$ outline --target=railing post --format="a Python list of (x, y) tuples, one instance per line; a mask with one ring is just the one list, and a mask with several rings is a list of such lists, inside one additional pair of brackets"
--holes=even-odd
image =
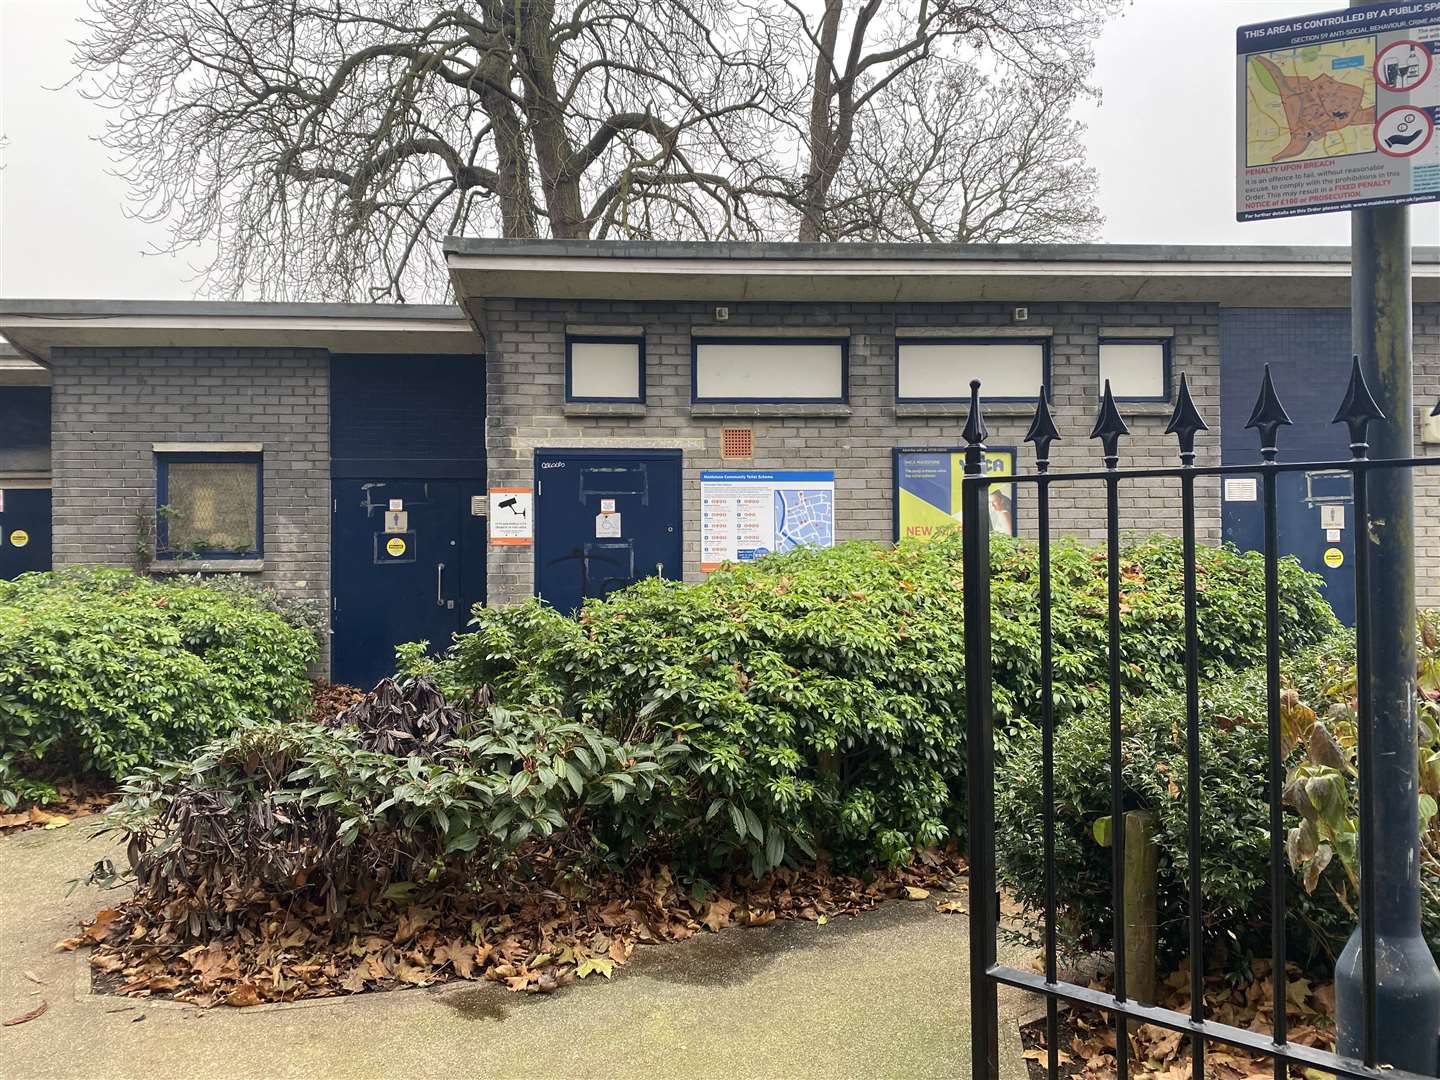
[(963, 590), (967, 710), (967, 769), (971, 1030), (971, 1073), (973, 1080), (999, 1080), (997, 984), (987, 973), (996, 960), (997, 899), (994, 854), (993, 784), (994, 780), (991, 654), (988, 486), (974, 480), (984, 475), (986, 429), (979, 402), (979, 380), (972, 381), (970, 411), (964, 430), (966, 480), (962, 490)]

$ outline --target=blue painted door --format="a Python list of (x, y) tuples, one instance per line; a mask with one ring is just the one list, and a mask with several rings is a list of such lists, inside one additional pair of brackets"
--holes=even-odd
[(576, 612), (586, 598), (598, 598), (650, 575), (680, 581), (682, 574), (681, 452), (677, 451), (555, 451), (536, 452), (535, 551), (536, 593), (561, 612)]
[(25, 572), (50, 570), (52, 557), (51, 542), (51, 492), (47, 489), (21, 489), (9, 488), (0, 493), (0, 579), (12, 579)]
[(483, 483), (402, 479), (370, 480), (338, 479), (333, 480), (332, 579), (333, 600), (332, 678), (367, 689), (394, 670), (395, 645), (425, 639), (436, 652), (445, 648), (468, 619), (471, 606), (484, 600), (485, 519), (470, 512), (484, 506)]
[[(1344, 461), (1350, 457), (1345, 426), (1330, 423), (1346, 389), (1350, 366), (1349, 312), (1336, 309), (1229, 309), (1221, 312), (1221, 371), (1222, 461), (1226, 464), (1249, 464), (1259, 460), (1257, 433), (1244, 427), (1259, 391), (1264, 362), (1270, 364), (1277, 391), (1294, 423), (1279, 430), (1280, 461)], [(1350, 475), (1314, 470), (1277, 475), (1278, 541), (1282, 554), (1294, 556), (1305, 569), (1321, 576), (1327, 599), (1341, 621), (1353, 626), (1355, 606), (1353, 554), (1355, 539)], [(1222, 535), (1226, 541), (1248, 550), (1263, 550), (1263, 516), (1258, 485), (1236, 484), (1233, 478), (1222, 486)]]

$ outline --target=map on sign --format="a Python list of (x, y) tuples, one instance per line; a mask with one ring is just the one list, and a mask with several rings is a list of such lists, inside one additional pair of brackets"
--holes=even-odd
[(701, 571), (710, 572), (729, 562), (751, 562), (774, 552), (788, 551), (803, 546), (829, 547), (835, 544), (835, 496), (833, 471), (814, 470), (707, 470), (701, 472)]
[(1246, 128), (1247, 166), (1257, 166), (1292, 160), (1344, 156), (1375, 151), (1375, 39), (1365, 39), (1273, 51), (1248, 56)]
[(1251, 220), (1440, 200), (1440, 0), (1411, 0), (1293, 16), (1237, 28), (1236, 102), (1237, 218)]
[(777, 550), (786, 551), (802, 545), (828, 547), (834, 545), (834, 490), (816, 489), (798, 489), (794, 490), (776, 489), (775, 494), (775, 531)]

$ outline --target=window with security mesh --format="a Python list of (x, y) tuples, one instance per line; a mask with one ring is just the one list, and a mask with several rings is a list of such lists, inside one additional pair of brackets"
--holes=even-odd
[(723, 460), (750, 460), (753, 456), (753, 431), (748, 428), (723, 428), (721, 432), (721, 454)]
[(158, 463), (157, 558), (186, 558), (258, 556), (261, 551), (261, 461), (259, 455), (164, 455)]

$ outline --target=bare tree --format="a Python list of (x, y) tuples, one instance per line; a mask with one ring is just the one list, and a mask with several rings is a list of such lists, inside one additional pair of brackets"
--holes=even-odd
[(438, 241), (448, 233), (497, 231), (507, 236), (759, 236), (768, 224), (755, 178), (771, 148), (764, 120), (785, 93), (773, 77), (781, 68), (762, 20), (736, 21), (723, 0), (489, 0), (453, 5), (427, 0), (146, 0), (93, 0), (88, 38), (76, 47), (85, 92), (118, 111), (103, 141), (120, 155), (143, 215), (169, 223), (172, 249), (210, 240), (219, 246), (211, 277), (223, 292), (267, 295), (404, 297), (412, 291), (435, 293), (443, 280)]
[[(962, 240), (1087, 238), (1099, 227), (1092, 174), (1084, 168), (1078, 127), (1068, 116), (1077, 98), (1090, 92), (1091, 45), (1106, 15), (1119, 9), (1122, 0), (858, 0), (817, 0), (819, 4), (785, 0), (809, 63), (809, 110), (797, 141), (805, 157), (801, 176), (789, 195), (800, 240), (944, 238)], [(1052, 169), (1059, 163), (1070, 182), (1058, 185)]]
[(1123, 0), (472, 0), (92, 0), (87, 38), (76, 46), (81, 90), (114, 110), (103, 142), (118, 155), (142, 216), (168, 224), (170, 251), (206, 242), (217, 252), (205, 272), (216, 291), (232, 295), (397, 298), (443, 294), (447, 287), (439, 240), (454, 233), (566, 238), (1037, 239), (1080, 239), (1093, 235), (1099, 220), (1071, 106), (1085, 92), (1099, 20)]

